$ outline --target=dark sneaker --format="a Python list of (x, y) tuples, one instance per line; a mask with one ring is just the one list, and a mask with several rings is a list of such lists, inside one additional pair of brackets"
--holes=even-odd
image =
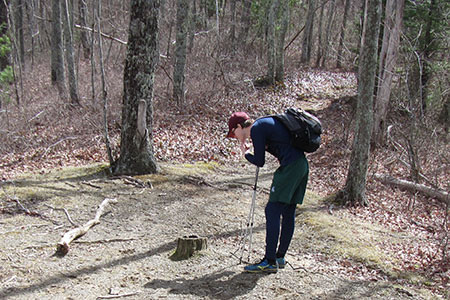
[(247, 272), (254, 273), (265, 272), (272, 273), (276, 273), (278, 270), (276, 263), (275, 265), (270, 265), (267, 259), (264, 259), (264, 260), (257, 264), (247, 265), (249, 266), (244, 267), (244, 270)]
[(278, 268), (282, 269), (285, 268), (286, 262), (285, 258), (283, 257), (279, 257), (281, 258), (277, 258), (276, 261), (278, 265)]

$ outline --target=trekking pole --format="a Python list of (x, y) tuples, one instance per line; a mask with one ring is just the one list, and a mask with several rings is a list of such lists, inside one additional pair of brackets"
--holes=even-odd
[(240, 263), (242, 262), (243, 254), (244, 254), (245, 246), (247, 240), (247, 238), (249, 242), (248, 257), (248, 261), (250, 261), (251, 250), (252, 246), (252, 236), (253, 228), (254, 216), (256, 197), (257, 184), (259, 172), (259, 167), (256, 168), (255, 183), (253, 189), (252, 201), (251, 204), (250, 209), (247, 220), (247, 225), (243, 235), (241, 249)]

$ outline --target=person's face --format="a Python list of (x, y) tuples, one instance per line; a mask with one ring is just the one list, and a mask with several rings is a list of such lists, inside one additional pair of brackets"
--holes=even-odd
[(240, 124), (238, 124), (238, 126), (233, 130), (233, 134), (235, 138), (239, 140), (241, 143), (241, 144), (245, 142), (244, 130)]

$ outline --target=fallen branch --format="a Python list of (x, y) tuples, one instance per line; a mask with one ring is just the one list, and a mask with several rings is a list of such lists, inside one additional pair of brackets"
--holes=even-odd
[(429, 187), (429, 186), (395, 178), (389, 175), (375, 174), (374, 173), (374, 177), (378, 180), (386, 184), (397, 186), (414, 192), (418, 191), (430, 197), (435, 198), (448, 205), (450, 204), (450, 200), (447, 192), (442, 190)]
[[(121, 43), (119, 44), (127, 45), (127, 42), (106, 34), (102, 32), (100, 32), (100, 34), (101, 36), (109, 39)], [(85, 26), (77, 25), (79, 24), (74, 24), (74, 26), (75, 28), (84, 30), (93, 32), (94, 33), (98, 33), (96, 30)]]
[(99, 296), (95, 299), (110, 299), (126, 297), (133, 296), (139, 294), (139, 292), (132, 292), (131, 293), (119, 294), (115, 295)]
[(101, 240), (85, 241), (75, 241), (75, 243), (86, 244), (94, 244), (101, 243), (99, 244), (109, 243), (120, 242), (124, 242), (131, 241), (139, 239), (138, 237), (134, 238), (117, 238)]
[(65, 234), (57, 245), (56, 254), (62, 256), (66, 255), (69, 250), (69, 245), (73, 240), (77, 239), (87, 233), (90, 228), (100, 223), (100, 218), (103, 214), (106, 207), (109, 203), (117, 203), (117, 199), (106, 198), (99, 206), (94, 219), (91, 220), (81, 226), (71, 230)]

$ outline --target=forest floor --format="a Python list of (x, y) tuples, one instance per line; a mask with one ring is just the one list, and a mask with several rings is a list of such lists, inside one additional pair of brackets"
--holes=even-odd
[[(255, 173), (251, 166), (236, 165), (230, 169), (208, 164), (178, 165), (165, 165), (161, 174), (133, 177), (107, 178), (104, 166), (72, 168), (24, 177), (2, 187), (28, 212), (17, 209), (0, 217), (1, 231), (0, 299), (93, 299), (128, 295), (127, 299), (424, 299), (439, 298), (437, 294), (420, 287), (420, 276), (396, 272), (399, 265), (394, 257), (382, 249), (383, 243), (401, 243), (407, 245), (418, 238), (414, 235), (394, 232), (379, 225), (365, 223), (343, 209), (330, 212), (329, 205), (313, 193), (308, 193), (304, 204), (298, 211), (296, 232), (287, 257), (288, 265), (276, 274), (249, 274), (243, 272), (244, 263), (240, 264), (240, 236), (250, 205)], [(249, 260), (256, 261), (263, 256), (264, 242), (264, 208), (275, 162), (260, 174), (253, 237), (253, 250)], [(105, 198), (113, 198), (118, 201), (107, 208), (98, 225), (73, 242), (67, 255), (63, 257), (55, 255), (56, 245), (64, 234), (73, 227), (68, 218), (80, 225), (94, 218), (98, 206)], [(194, 235), (207, 238), (208, 248), (197, 253), (188, 260), (171, 261), (179, 237)], [(242, 260), (247, 261), (249, 256), (246, 250)]]
[[(311, 172), (305, 204), (299, 207), (295, 233), (287, 258), (289, 265), (275, 274), (246, 274), (239, 258), (240, 235), (246, 220), (252, 197), (255, 169), (241, 158), (234, 142), (223, 140), (229, 112), (242, 106), (232, 100), (213, 102), (203, 106), (202, 115), (194, 115), (195, 105), (185, 113), (173, 113), (160, 109), (164, 104), (155, 102), (155, 122), (154, 135), (155, 153), (161, 166), (160, 174), (131, 177), (107, 177), (106, 157), (102, 138), (101, 114), (88, 105), (79, 110), (65, 110), (53, 103), (42, 101), (21, 109), (12, 107), (2, 118), (0, 214), (0, 299), (104, 299), (118, 297), (130, 299), (445, 299), (448, 295), (448, 255), (445, 251), (448, 232), (446, 208), (436, 200), (383, 185), (370, 176), (375, 173), (386, 173), (397, 176), (406, 174), (405, 166), (393, 158), (392, 148), (373, 153), (368, 185), (369, 207), (344, 208), (332, 203), (329, 196), (344, 185), (350, 151), (348, 143), (351, 125), (352, 96), (355, 92), (355, 79), (347, 74), (312, 73), (292, 77), (283, 88), (248, 95), (245, 109), (255, 116), (292, 105), (300, 105), (315, 111), (324, 123), (323, 145), (319, 151), (308, 156)], [(273, 172), (278, 164), (271, 158), (261, 170), (258, 186), (251, 257), (245, 251), (244, 260), (257, 261), (264, 255), (264, 207)], [(68, 254), (62, 257), (55, 254), (56, 245), (66, 232), (93, 219), (98, 207), (106, 199), (116, 199), (117, 203), (108, 206), (97, 225), (71, 244)], [(171, 261), (179, 237), (194, 235), (207, 238), (208, 248), (183, 261)], [(113, 116), (110, 131), (114, 148), (119, 132)], [(447, 168), (434, 175), (444, 183)], [(44, 82), (38, 91), (45, 93), (46, 87)]]

